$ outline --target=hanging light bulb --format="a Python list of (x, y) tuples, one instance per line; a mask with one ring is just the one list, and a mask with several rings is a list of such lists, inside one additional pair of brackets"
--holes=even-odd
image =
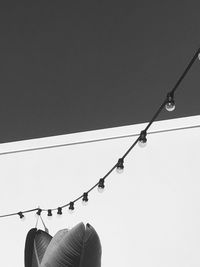
[(52, 210), (50, 209), (48, 209), (48, 214), (47, 212), (48, 219), (52, 219)]
[(25, 218), (24, 214), (20, 211), (19, 213), (18, 211), (18, 214), (21, 220), (24, 221), (25, 219)]
[(141, 130), (140, 136), (138, 141), (138, 145), (141, 147), (145, 147), (147, 143), (147, 139), (146, 136), (147, 134), (145, 130), (143, 130), (142, 132)]
[(69, 205), (69, 210), (68, 210), (70, 214), (74, 213), (74, 202), (70, 202)]
[(57, 215), (59, 215), (59, 218), (61, 214), (62, 216), (62, 208), (60, 207), (58, 207), (57, 211)]
[(175, 110), (175, 104), (174, 97), (173, 93), (168, 93), (167, 96), (165, 107), (167, 111), (171, 112), (171, 111)]
[(102, 177), (99, 181), (98, 188), (97, 188), (99, 193), (105, 192), (104, 191), (105, 189), (104, 180)]
[(37, 213), (36, 211), (36, 216), (40, 216), (42, 211), (42, 209), (38, 208)]
[(119, 174), (123, 172), (124, 168), (124, 159), (122, 158), (121, 157), (118, 161), (116, 168), (116, 170)]
[(82, 205), (86, 206), (88, 203), (88, 194), (87, 192), (83, 193), (82, 204)]

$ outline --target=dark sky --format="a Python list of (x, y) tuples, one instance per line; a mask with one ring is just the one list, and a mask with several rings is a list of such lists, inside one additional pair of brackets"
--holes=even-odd
[[(1, 35), (0, 46), (0, 64), (1, 68), (0, 91), (0, 142), (7, 142), (112, 127), (132, 124), (149, 121), (163, 100), (166, 94), (174, 85), (200, 44), (200, 1), (119, 1), (115, 0), (109, 1), (49, 1), (5, 1), (0, 7), (0, 31)], [(158, 119), (167, 119), (195, 115), (200, 115), (200, 62), (196, 61), (188, 75), (179, 88), (176, 95), (176, 111), (172, 113), (163, 112)]]

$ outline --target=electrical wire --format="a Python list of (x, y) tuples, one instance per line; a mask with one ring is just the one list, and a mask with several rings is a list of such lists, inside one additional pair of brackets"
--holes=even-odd
[[(174, 94), (184, 78), (198, 57), (200, 53), (200, 48), (198, 48), (191, 60), (173, 88), (167, 95), (175, 96), (174, 95)], [(48, 212), (48, 214), (58, 209), (58, 208), (49, 209), (35, 208), (36, 209), (32, 209), (18, 212), (9, 214), (1, 215), (0, 218), (1, 218), (18, 215), (21, 219), (24, 213), (34, 212), (35, 211)], [(143, 132), (147, 133), (147, 131), (156, 119), (161, 112), (165, 106), (167, 102), (167, 97), (166, 97), (163, 102), (155, 113), (150, 121), (147, 125)], [(58, 145), (40, 148), (34, 149), (28, 149), (17, 151), (6, 152), (0, 153), (0, 155), (4, 155), (9, 154), (23, 152), (39, 150), (64, 146), (66, 146), (66, 144), (64, 145)], [(125, 153), (120, 159), (123, 161), (128, 155), (138, 142), (140, 138), (140, 135), (136, 135), (138, 136), (137, 138)], [(74, 203), (81, 199), (82, 199), (83, 195), (81, 195), (73, 201), (71, 201), (68, 203), (62, 206), (60, 206), (61, 209), (66, 207), (69, 206), (69, 208), (73, 210), (74, 208)], [(114, 170), (117, 167), (118, 163), (116, 163), (100, 180), (104, 181)], [(89, 189), (86, 193), (90, 193), (93, 189), (99, 185), (99, 181)], [(198, 126), (179, 128), (180, 129), (188, 129), (200, 127), (199, 124)], [(151, 132), (153, 133), (164, 132), (164, 131), (158, 131), (156, 132)], [(171, 130), (165, 130), (165, 131), (166, 132)], [(40, 217), (43, 222), (41, 215), (40, 216)], [(93, 141), (95, 140), (91, 141), (89, 142), (95, 142)], [(177, 130), (179, 129), (174, 129)]]

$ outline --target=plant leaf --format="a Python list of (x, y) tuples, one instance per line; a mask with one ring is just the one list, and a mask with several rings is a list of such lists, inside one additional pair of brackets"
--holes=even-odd
[(28, 232), (26, 239), (25, 248), (25, 267), (39, 267), (45, 252), (52, 238), (49, 234), (41, 230), (37, 230), (35, 227)]
[(69, 231), (66, 229), (59, 231), (53, 238), (49, 244), (41, 263), (41, 267), (101, 267), (101, 246), (99, 238), (96, 232), (93, 227), (88, 224), (87, 223), (86, 228), (83, 223), (79, 223)]

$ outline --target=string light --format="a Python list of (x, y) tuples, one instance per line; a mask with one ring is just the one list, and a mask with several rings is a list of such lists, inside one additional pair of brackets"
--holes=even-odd
[(118, 161), (116, 168), (116, 170), (120, 175), (124, 170), (124, 159), (122, 158), (121, 157)]
[(60, 207), (58, 207), (57, 211), (57, 215), (60, 215), (58, 216), (62, 215), (62, 208)]
[(165, 107), (167, 111), (171, 112), (171, 111), (175, 110), (175, 106), (174, 95), (173, 93), (168, 93), (167, 96)]
[(74, 202), (70, 202), (69, 205), (69, 210), (68, 210), (70, 214), (74, 213)]
[(52, 217), (52, 210), (50, 209), (48, 209), (48, 211), (47, 215), (49, 219)]
[(18, 211), (18, 214), (21, 220), (25, 220), (25, 218), (24, 214), (20, 211), (19, 213)]
[(104, 180), (102, 177), (99, 181), (98, 186), (98, 191), (99, 193), (103, 193), (105, 189)]
[(82, 203), (85, 207), (88, 203), (88, 194), (86, 191), (85, 193), (83, 193)]
[[(185, 77), (188, 72), (197, 58), (200, 60), (200, 47), (195, 53), (193, 57), (190, 61), (186, 68), (171, 91), (167, 95), (163, 102), (152, 118), (149, 122), (145, 129), (141, 132), (139, 137), (129, 148), (123, 156), (118, 160), (117, 164), (112, 167), (105, 175), (104, 177), (100, 179), (98, 183), (90, 188), (88, 191), (89, 192), (95, 188), (97, 185), (97, 188), (100, 193), (104, 191), (105, 187), (104, 182), (107, 177), (112, 173), (115, 168), (120, 174), (124, 169), (124, 159), (135, 146), (138, 143), (143, 146), (145, 145), (147, 141), (146, 137), (147, 131), (152, 124), (156, 119), (164, 107), (165, 107), (167, 111), (173, 111), (175, 108), (174, 94), (180, 84)], [(46, 211), (46, 209), (34, 208), (36, 209), (32, 209), (15, 213), (0, 215), (0, 218), (12, 216), (19, 215), (20, 219), (25, 219), (24, 213), (37, 211), (36, 215), (40, 216), (42, 211)], [(70, 206), (69, 207), (69, 212), (73, 214), (74, 208), (74, 203), (80, 199), (82, 198), (83, 205), (84, 203), (85, 205), (88, 201), (88, 193), (84, 193), (84, 194), (72, 202), (63, 206), (64, 207)], [(53, 209), (48, 209), (48, 218), (52, 218), (52, 210), (55, 210)], [(60, 215), (62, 214), (62, 208), (58, 206), (57, 210), (57, 214)]]
[(42, 211), (42, 209), (38, 208), (38, 211), (36, 213), (37, 216), (40, 216)]
[(144, 130), (142, 131), (141, 131), (138, 142), (138, 145), (141, 147), (145, 147), (147, 143), (147, 139), (146, 136), (147, 134), (145, 130)]

